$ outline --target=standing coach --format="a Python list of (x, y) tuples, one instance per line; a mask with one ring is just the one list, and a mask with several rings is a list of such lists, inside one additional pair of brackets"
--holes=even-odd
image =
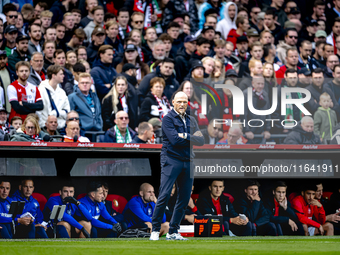
[(198, 125), (194, 118), (186, 114), (186, 110), (188, 105), (188, 96), (183, 92), (177, 92), (172, 103), (174, 107), (163, 119), (162, 127), (163, 137), (163, 144), (161, 154), (161, 179), (159, 195), (154, 211), (152, 219), (152, 231), (150, 240), (159, 240), (160, 229), (162, 221), (172, 188), (175, 182), (178, 189), (178, 194), (174, 212), (170, 221), (170, 227), (169, 232), (166, 237), (167, 240), (187, 240), (180, 235), (178, 231), (182, 219), (190, 198), (193, 182), (194, 166), (192, 161), (194, 157), (192, 149), (192, 145), (202, 146), (205, 142), (202, 134), (198, 127)]

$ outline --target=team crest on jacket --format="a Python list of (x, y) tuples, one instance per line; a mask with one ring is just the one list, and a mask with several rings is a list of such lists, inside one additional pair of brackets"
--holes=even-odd
[(152, 215), (152, 209), (150, 208), (148, 208), (148, 215)]
[(37, 209), (38, 207), (38, 203), (34, 202), (34, 205)]
[(10, 204), (8, 204), (6, 206), (8, 212), (10, 209)]
[(99, 213), (100, 213), (100, 211), (99, 207), (96, 207), (96, 212)]
[(226, 211), (228, 211), (228, 205), (226, 205)]
[(69, 209), (68, 211), (67, 209), (67, 214), (71, 215), (72, 213), (71, 209)]
[(214, 209), (212, 207), (212, 212), (214, 212)]

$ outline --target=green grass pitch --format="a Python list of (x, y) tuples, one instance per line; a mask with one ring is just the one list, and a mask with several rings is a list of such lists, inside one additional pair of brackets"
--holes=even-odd
[(191, 238), (187, 241), (166, 241), (164, 237), (159, 241), (150, 241), (147, 239), (92, 239), (52, 240), (40, 241), (42, 240), (16, 240), (0, 241), (0, 246), (1, 254), (8, 255), (16, 254), (21, 255), (35, 254), (38, 255), (46, 255), (50, 254), (57, 255), (61, 254), (64, 255), (85, 255), (89, 254), (93, 255), (102, 254), (151, 255), (174, 254), (197, 255), (207, 254), (208, 255), (220, 255), (267, 254), (304, 254), (308, 255), (317, 254), (325, 254), (329, 255), (334, 254), (340, 254), (340, 237), (240, 237), (224, 237), (222, 238)]

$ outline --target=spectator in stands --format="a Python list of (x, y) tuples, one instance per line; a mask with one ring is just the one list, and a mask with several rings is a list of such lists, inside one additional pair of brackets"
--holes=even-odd
[(182, 47), (183, 47), (183, 40), (180, 36), (180, 25), (176, 22), (170, 22), (167, 27), (167, 35), (168, 33), (173, 40), (172, 45), (172, 46), (170, 54), (171, 54), (174, 56), (176, 56), (177, 51)]
[(164, 79), (159, 77), (155, 77), (150, 80), (150, 91), (146, 96), (142, 104), (141, 103), (140, 118), (140, 122), (144, 121), (148, 121), (150, 119), (154, 117), (160, 118), (162, 120), (165, 115), (171, 110), (171, 107), (169, 102), (168, 99), (164, 93), (164, 90), (166, 86)]
[[(271, 134), (270, 133), (270, 123), (266, 123), (265, 119), (271, 116), (262, 116), (264, 115), (259, 116), (252, 113), (248, 110), (247, 104), (245, 104), (245, 110), (244, 119), (246, 124), (244, 128), (244, 131), (249, 143), (260, 143), (262, 140), (262, 138), (254, 138), (254, 134), (262, 134), (264, 139), (269, 139)], [(260, 76), (256, 77), (253, 77), (252, 84), (253, 89), (252, 92), (253, 96), (252, 97), (253, 106), (258, 110), (267, 110), (270, 108), (269, 103), (269, 98), (267, 93), (264, 89), (264, 78)], [(252, 120), (253, 119), (258, 119), (257, 121), (252, 121), (252, 127), (248, 124), (248, 120)], [(248, 96), (248, 89), (243, 92), (246, 99)], [(260, 118), (264, 123), (264, 125), (261, 125), (259, 120)]]
[(112, 83), (113, 79), (117, 74), (116, 70), (112, 67), (113, 51), (113, 50), (112, 46), (108, 45), (103, 45), (99, 48), (98, 53), (99, 59), (97, 59), (93, 66), (94, 66), (90, 73), (93, 78), (96, 89), (97, 94), (100, 100), (102, 100), (105, 95), (109, 92), (112, 86)]
[(104, 45), (105, 39), (105, 30), (101, 27), (97, 26), (93, 31), (91, 35), (92, 40), (90, 44), (87, 48), (87, 58), (88, 62), (92, 64), (91, 66), (94, 67), (99, 63), (97, 63), (98, 59), (95, 59), (99, 56), (100, 48), (100, 47)]
[[(152, 217), (157, 199), (154, 190), (153, 186), (147, 183), (143, 183), (139, 189), (139, 195), (132, 198), (125, 207), (123, 213), (126, 220), (128, 228), (149, 228), (152, 232)], [(165, 213), (162, 221), (161, 228), (159, 236), (161, 236), (169, 231), (169, 224), (166, 220)]]
[[(5, 239), (12, 239), (13, 237), (12, 222), (12, 216), (9, 212), (10, 207), (12, 200), (9, 196), (11, 188), (11, 184), (9, 180), (2, 178), (0, 182), (0, 215), (1, 213), (0, 222), (0, 227), (2, 228), (0, 231), (0, 238)], [(15, 220), (18, 224), (25, 225), (29, 225), (31, 221), (31, 217), (25, 217), (21, 218), (15, 218)]]
[(136, 135), (135, 131), (134, 131), (129, 127), (128, 126), (129, 122), (129, 118), (127, 113), (124, 111), (118, 111), (115, 116), (115, 118), (114, 122), (116, 125), (109, 129), (105, 134), (104, 142), (119, 143), (130, 143), (134, 138)]
[(71, 11), (74, 7), (74, 3), (72, 1), (68, 0), (61, 0), (63, 1), (54, 2), (54, 3), (50, 9), (50, 10), (53, 14), (52, 20), (52, 24), (54, 24), (57, 22), (61, 22), (63, 19), (63, 15), (67, 12)]
[(14, 116), (11, 121), (10, 125), (14, 127), (15, 130), (19, 130), (17, 129), (21, 128), (22, 125), (22, 121), (21, 117), (17, 116)]
[(143, 144), (151, 142), (150, 141), (153, 137), (154, 136), (153, 127), (150, 123), (146, 122), (141, 122), (138, 126), (138, 137), (137, 134), (131, 142), (132, 143), (139, 143)]
[(16, 233), (15, 238), (36, 238), (34, 237), (42, 238), (48, 238), (46, 232), (47, 227), (44, 225), (43, 216), (38, 201), (31, 196), (34, 191), (34, 183), (32, 179), (27, 177), (22, 180), (17, 191), (13, 194), (12, 199), (14, 201), (21, 201), (25, 202), (25, 205), (22, 216), (28, 213), (31, 214), (26, 216), (31, 217), (29, 225), (27, 221), (23, 224), (16, 224)]
[(104, 12), (103, 7), (101, 6), (95, 6), (92, 10), (93, 17), (93, 21), (90, 21), (86, 27), (85, 26), (84, 31), (86, 34), (87, 39), (91, 44), (91, 36), (94, 29), (98, 26), (102, 28), (103, 28)]
[(123, 40), (128, 37), (129, 34), (131, 30), (131, 27), (128, 25), (130, 17), (129, 16), (129, 10), (126, 8), (124, 7), (119, 9), (117, 15), (117, 19), (119, 26), (119, 39)]
[(120, 111), (124, 111), (128, 113), (129, 117), (129, 125), (133, 130), (137, 127), (138, 121), (138, 110), (139, 100), (138, 93), (132, 86), (128, 84), (128, 82), (126, 78), (122, 76), (118, 76), (115, 81), (111, 89), (107, 95), (103, 98), (102, 103), (103, 104), (102, 109), (102, 116), (104, 123), (103, 129), (105, 131), (114, 126), (115, 115)]
[(259, 182), (255, 180), (248, 180), (246, 185), (242, 196), (239, 200), (235, 201), (236, 203), (235, 207), (238, 212), (245, 215), (252, 224), (252, 235), (256, 235), (258, 236), (262, 235), (275, 236), (277, 235), (277, 231), (276, 227), (274, 223), (270, 222), (270, 214), (264, 206), (263, 202), (259, 194), (259, 190), (260, 186)]
[(101, 131), (102, 129), (103, 123), (101, 115), (101, 105), (99, 100), (96, 94), (91, 91), (91, 78), (90, 74), (86, 73), (80, 73), (79, 76), (78, 85), (75, 89), (74, 93), (70, 94), (68, 98), (70, 103), (70, 108), (75, 111), (79, 113), (80, 120), (85, 131)]
[(284, 141), (284, 144), (321, 144), (320, 137), (313, 132), (314, 128), (314, 123), (313, 119), (309, 116), (304, 116), (301, 120), (292, 130), (287, 136)]
[(58, 120), (58, 127), (59, 129), (64, 127), (66, 122), (67, 114), (70, 110), (70, 106), (69, 101), (65, 92), (60, 85), (64, 78), (64, 71), (62, 67), (58, 65), (53, 65), (48, 68), (47, 73), (48, 80), (43, 81), (39, 86), (39, 90), (43, 101), (44, 107), (42, 110), (37, 112), (40, 119), (39, 124), (43, 127), (46, 122), (49, 115), (57, 116)]
[(154, 44), (151, 55), (149, 59), (148, 64), (150, 66), (150, 70), (152, 70), (154, 65), (157, 60), (164, 60), (164, 59), (166, 56), (165, 45), (161, 40), (157, 40)]
[(115, 54), (122, 53), (124, 52), (124, 48), (122, 43), (120, 39), (118, 37), (119, 29), (119, 25), (116, 21), (112, 20), (108, 22), (107, 22), (105, 26), (106, 34), (105, 44), (107, 45), (111, 45), (115, 51)]
[(327, 43), (333, 46), (334, 52), (333, 54), (337, 54), (337, 50), (335, 42), (336, 42), (336, 37), (340, 35), (340, 17), (337, 17), (336, 19), (335, 17), (332, 28), (332, 32), (329, 35), (326, 40)]
[(320, 137), (321, 142), (327, 144), (327, 141), (330, 140), (333, 135), (333, 127), (335, 127), (337, 123), (337, 116), (335, 111), (331, 109), (330, 110), (331, 99), (330, 95), (326, 92), (325, 92), (320, 95), (320, 99), (319, 104), (321, 107), (318, 108), (314, 115), (314, 133)]
[[(264, 52), (263, 49), (263, 45), (259, 42), (255, 42), (251, 45), (251, 49), (250, 52), (251, 56), (250, 56), (246, 59), (241, 64), (238, 75), (239, 78), (248, 77), (249, 77), (250, 71), (249, 63), (251, 59), (260, 61), (262, 63), (263, 56)], [(240, 36), (239, 38), (241, 38)], [(260, 71), (259, 69), (258, 71)]]
[(31, 58), (28, 51), (28, 42), (29, 40), (27, 36), (18, 36), (16, 40), (16, 50), (12, 51), (14, 52), (8, 56), (8, 67), (13, 71), (15, 71), (15, 65), (20, 61), (29, 61)]
[(20, 61), (15, 66), (18, 79), (9, 85), (7, 89), (7, 96), (12, 108), (10, 114), (9, 121), (15, 116), (20, 116), (24, 121), (28, 113), (33, 113), (43, 109), (43, 102), (39, 91), (37, 87), (27, 82), (29, 76), (30, 70), (29, 71), (30, 66), (28, 62)]
[(76, 52), (78, 61), (83, 60), (87, 61), (87, 55), (86, 48), (85, 46), (81, 46), (77, 48), (75, 52)]
[(333, 76), (334, 66), (339, 64), (339, 60), (337, 56), (332, 54), (333, 55), (329, 55), (326, 59), (326, 67), (324, 71), (324, 74), (325, 78), (333, 78)]
[(165, 58), (159, 65), (156, 69), (156, 72), (151, 73), (145, 76), (141, 83), (140, 84), (139, 89), (143, 96), (145, 97), (148, 93), (150, 90), (150, 82), (152, 78), (157, 77), (163, 78), (165, 81), (164, 94), (167, 98), (171, 98), (172, 94), (178, 89), (179, 85), (177, 81), (173, 72), (174, 68), (174, 61), (173, 59)]
[(11, 111), (11, 106), (9, 100), (8, 102), (7, 93), (7, 89), (10, 84), (15, 81), (16, 77), (16, 76), (15, 72), (8, 68), (7, 64), (8, 60), (8, 58), (5, 51), (0, 50), (0, 82), (2, 85), (4, 90), (5, 98), (5, 107), (8, 113), (9, 112)]
[[(315, 195), (317, 188), (314, 183), (310, 182), (304, 186), (302, 190), (300, 195), (294, 198), (292, 202), (292, 205), (296, 212), (299, 220), (303, 225), (304, 231), (306, 236), (323, 235), (334, 235), (334, 230), (333, 226), (330, 222), (326, 222), (326, 214), (322, 205), (316, 198), (315, 200)], [(311, 218), (314, 217), (314, 220)]]
[(30, 71), (30, 75), (27, 81), (36, 86), (39, 86), (40, 83), (45, 80), (45, 74), (43, 70), (44, 62), (43, 54), (39, 52), (34, 52), (31, 57), (30, 65), (31, 65)]
[(81, 20), (82, 16), (81, 15), (81, 11), (78, 9), (72, 9), (72, 11), (71, 12), (74, 18), (74, 29), (75, 29), (79, 28), (79, 24)]
[(200, 213), (204, 215), (208, 214), (212, 215), (216, 215), (223, 216), (223, 231), (226, 235), (247, 236), (252, 236), (252, 224), (246, 216), (246, 219), (241, 219), (239, 215), (235, 210), (232, 203), (230, 201), (228, 196), (224, 195), (224, 180), (212, 180), (209, 186), (209, 190), (207, 190), (201, 193), (197, 201), (197, 208)]
[(282, 27), (284, 22), (283, 21), (282, 25), (277, 24), (277, 13), (275, 10), (271, 9), (267, 9), (266, 13), (265, 11), (264, 21), (264, 25), (266, 29), (270, 30), (274, 38), (274, 42), (273, 43), (277, 44), (279, 43), (279, 39), (282, 37), (283, 31)]
[(227, 134), (227, 138), (219, 141), (218, 140), (217, 144), (226, 144), (231, 145), (244, 144), (242, 140), (242, 137), (243, 133), (240, 127), (237, 126), (233, 126), (229, 128), (229, 130)]
[(42, 47), (43, 41), (41, 40), (42, 36), (41, 30), (41, 26), (34, 24), (32, 24), (29, 28), (29, 35), (30, 39), (28, 43), (28, 54), (31, 55), (35, 52), (42, 52)]
[(304, 88), (310, 85), (311, 85), (312, 79), (312, 74), (310, 70), (305, 67), (302, 67), (298, 72), (298, 76), (299, 80), (298, 85), (299, 87), (303, 87)]
[(10, 56), (17, 46), (16, 45), (16, 40), (18, 36), (18, 32), (17, 28), (13, 25), (9, 25), (5, 28), (4, 33), (4, 37), (6, 40), (4, 44), (3, 42), (1, 49), (6, 51), (8, 57), (9, 56)]
[(132, 44), (128, 44), (125, 49), (123, 58), (121, 63), (117, 65), (116, 70), (119, 73), (123, 72), (122, 71), (123, 66), (127, 63), (133, 64), (136, 67), (138, 67), (137, 71), (137, 75), (136, 77), (139, 82), (143, 80), (146, 75), (149, 74), (149, 69), (148, 65), (141, 61), (138, 51), (138, 50), (136, 46)]
[(4, 27), (7, 27), (9, 25), (15, 25), (17, 21), (18, 15), (18, 10), (17, 6), (11, 3), (4, 5), (3, 12), (4, 13), (6, 17), (6, 21), (4, 25)]
[[(228, 34), (231, 29), (237, 29), (235, 22), (237, 17), (238, 9), (237, 5), (235, 3), (231, 2), (226, 4), (225, 5), (223, 13), (218, 16), (220, 17), (216, 27), (216, 31), (219, 31), (224, 39), (227, 39)], [(204, 26), (200, 26), (201, 29)], [(201, 21), (201, 17), (199, 17), (200, 19)]]
[[(122, 229), (120, 224), (111, 216), (109, 214), (103, 202), (102, 202), (104, 198), (102, 184), (97, 181), (90, 181), (86, 187), (87, 195), (79, 200), (79, 201), (89, 212), (92, 217), (89, 223), (91, 223), (92, 227), (91, 232), (91, 238), (102, 237), (117, 237), (117, 235)], [(76, 215), (83, 220), (87, 221), (89, 220), (78, 212), (76, 212)], [(109, 224), (105, 223), (98, 220), (101, 215), (105, 219), (111, 223)]]
[(286, 62), (287, 50), (289, 49), (293, 49), (296, 47), (298, 40), (298, 34), (296, 30), (297, 29), (287, 29), (285, 33), (284, 40), (285, 41), (280, 41), (280, 42), (277, 46), (277, 55), (280, 60), (283, 64), (284, 64), (288, 63)]
[(93, 16), (92, 12), (94, 7), (98, 6), (98, 0), (88, 0), (86, 1), (85, 2), (85, 8), (87, 12), (87, 16), (86, 16), (80, 20), (82, 21), (79, 23), (79, 27), (85, 28), (92, 20), (93, 22)]
[(201, 130), (202, 133), (204, 138), (204, 143), (207, 144), (216, 144), (219, 140), (219, 134), (222, 130), (222, 124), (217, 123), (216, 120), (217, 119), (212, 119), (209, 123), (208, 127), (205, 129)]
[(55, 26), (54, 26), (47, 28), (45, 32), (44, 37), (45, 42), (47, 41), (51, 41), (57, 44), (57, 31)]
[(41, 130), (37, 120), (33, 117), (28, 116), (25, 120), (21, 127), (21, 129), (19, 129), (10, 137), (11, 141), (22, 141), (37, 142), (41, 141), (45, 137), (46, 133), (42, 131)]
[(72, 232), (75, 232), (79, 237), (84, 238), (84, 237), (89, 238), (91, 230), (91, 223), (84, 221), (77, 222), (74, 218), (75, 212), (81, 213), (87, 220), (91, 220), (92, 216), (86, 208), (78, 201), (74, 198), (75, 192), (75, 188), (73, 184), (69, 182), (65, 182), (61, 187), (59, 191), (60, 196), (54, 196), (49, 198), (47, 202), (43, 211), (44, 218), (46, 221), (50, 221), (50, 215), (52, 211), (54, 206), (59, 206), (66, 205), (66, 207), (62, 220), (57, 223), (57, 237), (62, 238), (70, 238)]
[(165, 55), (165, 43), (164, 45), (163, 41), (157, 40), (157, 32), (155, 28), (153, 27), (148, 27), (145, 33), (144, 40), (145, 38), (145, 43), (143, 43), (142, 49), (144, 56), (144, 62), (149, 62), (153, 58), (152, 55), (155, 46), (157, 41), (157, 44), (163, 44), (162, 51), (163, 55)]
[(56, 50), (56, 46), (55, 42), (46, 40), (43, 45), (43, 54), (44, 56), (43, 61), (43, 67), (46, 71), (48, 67), (54, 64), (53, 59), (53, 55)]
[(309, 41), (306, 40), (301, 43), (300, 50), (299, 61), (298, 66), (301, 68), (305, 67), (310, 70), (312, 71), (314, 69), (319, 67), (319, 65), (315, 59), (311, 58), (312, 52), (312, 43)]
[(322, 71), (322, 69), (318, 68), (313, 70), (312, 75), (312, 84), (305, 88), (311, 92), (311, 99), (306, 103), (306, 107), (313, 115), (320, 106), (318, 102), (319, 102), (320, 95), (324, 92), (327, 92), (331, 97), (331, 101), (330, 108), (337, 112), (338, 116), (340, 112), (339, 107), (340, 109), (338, 102), (336, 101), (333, 93), (328, 87), (324, 86), (324, 75)]
[(66, 51), (66, 43), (65, 41), (66, 27), (65, 25), (61, 23), (58, 23), (54, 25), (54, 26), (56, 30), (56, 37), (57, 49), (62, 49), (65, 53)]
[(277, 181), (274, 186), (272, 192), (273, 196), (269, 196), (267, 200), (264, 203), (264, 204), (268, 211), (270, 215), (270, 221), (276, 225), (278, 231), (278, 235), (304, 235), (303, 227), (298, 218), (286, 196), (287, 186), (285, 182), (281, 181)]
[(332, 91), (335, 98), (336, 102), (340, 103), (340, 65), (335, 65), (333, 69), (333, 80), (325, 84), (325, 87), (331, 90)]
[(86, 35), (83, 29), (79, 28), (75, 30), (71, 39), (66, 45), (67, 47), (67, 51), (71, 51), (70, 50), (74, 51), (78, 48), (83, 45), (84, 40), (86, 39)]
[(184, 47), (180, 49), (177, 53), (177, 55), (174, 60), (175, 60), (175, 64), (176, 78), (179, 83), (183, 82), (184, 79), (188, 72), (189, 72), (190, 68), (189, 59), (190, 61), (191, 56), (196, 50), (196, 38), (192, 36), (186, 36), (184, 40)]
[[(158, 38), (158, 40), (164, 41), (163, 42), (165, 45), (165, 49), (166, 57), (170, 58), (174, 58), (176, 57), (176, 53), (175, 56), (171, 51), (173, 40), (171, 36), (169, 34), (165, 33), (161, 35)], [(183, 48), (182, 46), (181, 50)], [(180, 51), (180, 50), (181, 49), (177, 50)]]
[(136, 29), (140, 31), (141, 32), (143, 31), (144, 27), (144, 14), (140, 12), (134, 12), (130, 17), (131, 21), (130, 21), (132, 28), (132, 29)]
[[(81, 131), (79, 122), (79, 118), (78, 116), (78, 120), (74, 121), (70, 119), (71, 120), (66, 123), (67, 124), (65, 128), (66, 135), (64, 135), (63, 143), (64, 142), (80, 142), (87, 143), (91, 141), (86, 137), (82, 136), (80, 131)], [(74, 117), (73, 119), (75, 119)]]
[[(47, 134), (51, 135), (49, 136), (55, 136), (53, 135), (60, 136), (60, 134), (57, 129), (58, 125), (58, 121), (57, 117), (53, 115), (49, 115), (46, 121), (45, 125), (41, 130)], [(59, 141), (59, 139), (54, 139), (54, 141)]]
[(210, 46), (210, 41), (205, 38), (200, 37), (196, 42), (196, 51), (193, 52), (189, 61), (190, 67), (192, 67), (192, 62), (195, 60), (201, 60), (206, 56), (207, 56), (210, 50), (211, 44)]
[[(249, 77), (247, 73), (244, 73), (244, 76), (240, 82), (238, 86), (243, 91), (252, 86), (251, 82), (253, 78), (253, 77), (257, 77), (262, 75), (263, 73), (263, 66), (261, 60), (258, 60), (254, 58), (251, 58), (249, 61), (248, 68), (250, 71), (250, 75)], [(241, 67), (242, 68), (243, 64)], [(268, 93), (267, 90), (266, 92)], [(245, 63), (247, 63), (246, 61)], [(240, 71), (241, 73), (241, 70)]]
[(289, 48), (288, 50), (287, 48), (286, 59), (286, 64), (280, 67), (280, 69), (276, 71), (276, 78), (278, 79), (278, 83), (281, 84), (282, 78), (284, 78), (284, 74), (287, 69), (291, 69), (300, 70), (300, 67), (297, 66), (299, 58), (298, 52), (296, 48)]
[(234, 49), (236, 49), (236, 44), (237, 38), (244, 35), (245, 37), (246, 35), (246, 33), (245, 33), (249, 28), (249, 21), (243, 17), (239, 16), (236, 20), (236, 25), (237, 29), (231, 29), (226, 39), (228, 41), (232, 42), (234, 45)]
[(65, 36), (64, 37), (65, 43), (70, 41), (73, 35), (74, 29), (75, 29), (74, 25), (74, 18), (72, 13), (70, 12), (66, 12), (63, 17), (62, 24), (64, 24), (66, 28), (65, 32)]

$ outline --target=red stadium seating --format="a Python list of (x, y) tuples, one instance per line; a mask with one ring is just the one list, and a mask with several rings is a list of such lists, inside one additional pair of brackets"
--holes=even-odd
[(334, 192), (330, 192), (324, 191), (322, 197), (329, 200), (331, 196), (333, 193)]
[(82, 193), (77, 196), (77, 200), (78, 200), (86, 196), (86, 193)]
[(195, 204), (199, 196), (199, 194), (192, 194), (191, 197), (193, 200)]
[(119, 195), (112, 194), (108, 194), (108, 195), (106, 199), (110, 201), (112, 201), (112, 208), (117, 211), (117, 212), (122, 213), (128, 201), (123, 197)]
[(224, 195), (228, 197), (231, 203), (235, 202), (234, 201), (234, 197), (228, 193), (223, 193)]
[(44, 208), (46, 203), (47, 203), (47, 200), (45, 196), (39, 193), (33, 193), (32, 196), (34, 198), (37, 200), (40, 206), (41, 211), (43, 211)]
[(59, 196), (61, 194), (57, 193), (52, 193), (49, 197), (49, 198)]

